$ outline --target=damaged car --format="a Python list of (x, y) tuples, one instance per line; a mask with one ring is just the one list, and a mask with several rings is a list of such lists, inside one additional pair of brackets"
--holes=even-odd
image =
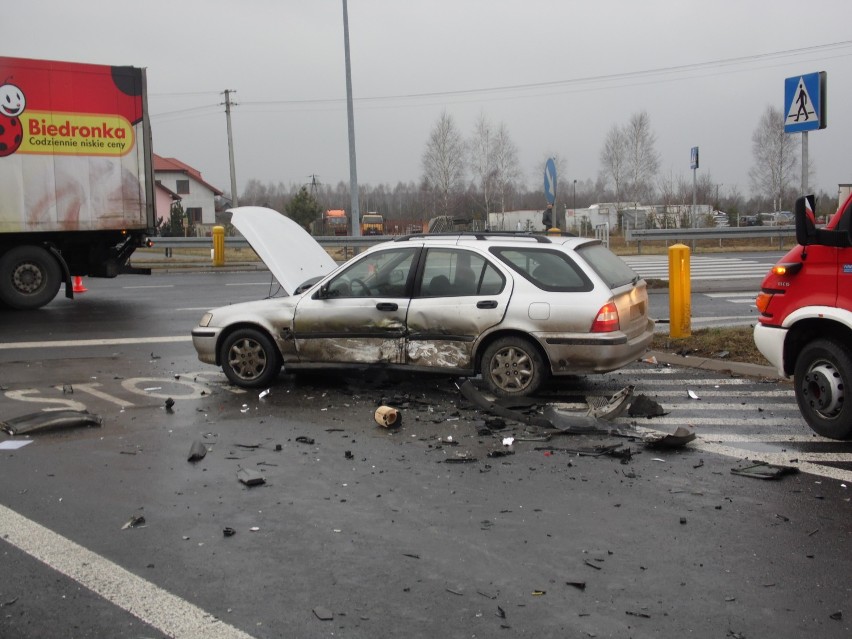
[(480, 375), (488, 391), (499, 397), (532, 395), (551, 377), (610, 372), (636, 360), (647, 350), (653, 335), (645, 281), (597, 239), (512, 233), (409, 234), (374, 246), (338, 267), (318, 243), (290, 219), (263, 207), (234, 208), (232, 220), (290, 295), (216, 308), (204, 314), (191, 336), (201, 362), (221, 366), (231, 383), (248, 389), (267, 386), (284, 370), (293, 373), (322, 369), (381, 367), (466, 376)]

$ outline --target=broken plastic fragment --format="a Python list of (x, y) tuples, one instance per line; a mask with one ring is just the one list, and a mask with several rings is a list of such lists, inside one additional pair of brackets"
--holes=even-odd
[(333, 620), (333, 613), (329, 610), (323, 607), (317, 607), (313, 609), (314, 615), (320, 620), (326, 621)]
[(514, 442), (515, 438), (513, 437), (504, 437), (502, 441), (503, 446), (512, 446)]
[(389, 406), (385, 406), (383, 405), (376, 409), (374, 417), (377, 424), (386, 428), (397, 426), (400, 419), (400, 414), (398, 410)]
[(646, 434), (643, 438), (644, 443), (650, 446), (670, 448), (675, 448), (684, 446), (689, 442), (693, 441), (696, 437), (694, 430), (688, 427), (682, 426), (678, 426), (673, 433), (669, 433), (655, 432)]
[(122, 530), (130, 528), (143, 527), (146, 523), (144, 517), (140, 515), (134, 515), (122, 526)]
[(237, 476), (240, 482), (250, 487), (265, 484), (265, 478), (258, 472), (251, 469), (241, 469), (237, 472)]
[(689, 389), (688, 390), (688, 395), (691, 399), (695, 400), (699, 400), (700, 398), (693, 390)]
[(628, 415), (632, 417), (645, 417), (650, 418), (667, 414), (660, 404), (645, 395), (639, 395), (633, 398), (628, 411)]
[(270, 394), (270, 389), (266, 389), (259, 394), (259, 399), (263, 399), (266, 397)]
[(100, 416), (83, 411), (69, 410), (57, 410), (44, 412), (32, 413), (0, 422), (0, 429), (14, 436), (22, 434), (77, 427), (102, 426), (103, 421)]
[(196, 440), (191, 446), (187, 461), (192, 462), (200, 461), (205, 457), (207, 453), (207, 449), (203, 442)]
[(223, 530), (223, 534), (225, 537), (229, 537), (235, 535), (236, 532), (234, 528), (229, 527), (225, 527)]
[(312, 445), (315, 443), (315, 439), (305, 436), (299, 436), (295, 438), (296, 443), (297, 442)]
[(613, 420), (622, 414), (627, 407), (632, 396), (635, 386), (629, 385), (616, 393), (607, 401), (603, 405), (597, 406), (590, 406), (588, 414), (599, 419)]
[(175, 402), (173, 398), (170, 397), (165, 400), (164, 404), (165, 408), (168, 412), (171, 412)]
[(763, 462), (758, 462), (749, 466), (731, 469), (732, 474), (763, 479), (777, 479), (785, 475), (798, 473), (799, 469), (795, 467), (776, 465)]

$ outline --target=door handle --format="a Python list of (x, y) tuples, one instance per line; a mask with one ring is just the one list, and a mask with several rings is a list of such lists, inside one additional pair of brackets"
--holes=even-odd
[(398, 305), (395, 303), (387, 303), (383, 302), (376, 305), (377, 310), (382, 311), (394, 311), (398, 310)]
[(477, 308), (484, 309), (492, 309), (497, 308), (498, 304), (496, 300), (487, 300), (485, 301), (481, 301), (477, 303)]

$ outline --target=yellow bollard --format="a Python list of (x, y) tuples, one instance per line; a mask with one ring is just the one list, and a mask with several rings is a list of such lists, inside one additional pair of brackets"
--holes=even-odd
[(687, 337), (691, 335), (691, 290), (690, 251), (689, 247), (683, 244), (675, 244), (669, 248), (669, 285), (670, 307), (670, 337), (675, 338)]
[(214, 267), (220, 267), (225, 265), (225, 240), (224, 238), (225, 230), (223, 226), (214, 226), (212, 232), (213, 236), (213, 240), (212, 263)]
[(550, 236), (561, 236), (562, 232), (558, 227), (552, 227), (547, 229), (546, 234)]

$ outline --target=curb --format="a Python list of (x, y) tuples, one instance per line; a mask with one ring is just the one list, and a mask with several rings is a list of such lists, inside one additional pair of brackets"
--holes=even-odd
[(774, 367), (740, 362), (732, 362), (709, 358), (683, 356), (659, 351), (649, 351), (646, 357), (655, 357), (658, 363), (705, 370), (727, 373), (744, 376), (783, 381), (787, 379), (782, 377)]

